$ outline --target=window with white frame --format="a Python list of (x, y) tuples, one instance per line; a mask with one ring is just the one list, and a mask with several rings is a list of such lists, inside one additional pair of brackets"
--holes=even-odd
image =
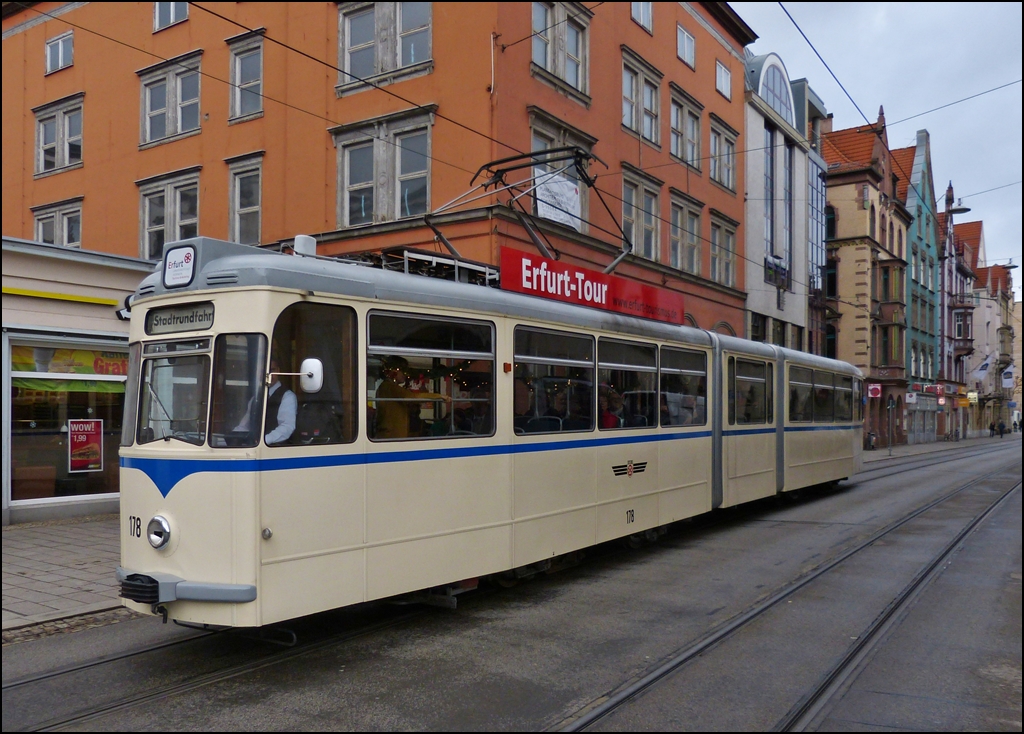
[(649, 32), (653, 32), (653, 2), (631, 2), (631, 15), (632, 19), (643, 27)]
[(426, 129), (419, 130), (396, 136), (398, 159), (398, 182), (396, 192), (398, 196), (396, 218), (404, 218), (422, 215), (427, 212), (429, 203), (427, 198), (429, 173), (428, 158), (429, 135)]
[(48, 74), (73, 65), (73, 30), (48, 40), (46, 43), (46, 73)]
[(432, 63), (432, 2), (359, 2), (342, 4), (339, 17), (339, 58), (341, 71), (337, 89), (339, 94), (369, 87), (367, 80), (372, 81), (374, 86), (380, 86), (423, 73), (429, 73)]
[(229, 240), (240, 243), (254, 245), (261, 243), (261, 234), (262, 174), (261, 157), (253, 156), (232, 161), (229, 166), (230, 172), (230, 205)]
[(35, 171), (37, 175), (81, 164), (83, 152), (83, 114), (84, 92), (35, 108), (37, 133)]
[(710, 274), (711, 280), (731, 287), (735, 285), (735, 228), (722, 222), (713, 221), (711, 225), (710, 262)]
[(154, 32), (158, 31), (171, 25), (187, 20), (188, 16), (188, 2), (154, 2)]
[(660, 219), (658, 188), (650, 183), (638, 180), (632, 177), (624, 177), (623, 190), (623, 230), (633, 245), (633, 254), (654, 261), (660, 261), (659, 223)]
[[(541, 158), (534, 167), (535, 182), (540, 174), (550, 178), (540, 179), (534, 197), (535, 213), (539, 216), (556, 221), (582, 232), (587, 230), (586, 222), (589, 215), (588, 186), (581, 185), (579, 172), (571, 161), (558, 161), (549, 165)], [(589, 153), (598, 140), (579, 129), (569, 125), (558, 117), (531, 105), (528, 109), (531, 131), (531, 152), (575, 146)], [(569, 184), (575, 184), (575, 197)]]
[(76, 198), (33, 208), (35, 235), (35, 240), (40, 242), (69, 247), (81, 247), (82, 204), (83, 197)]
[(679, 269), (694, 275), (700, 275), (701, 255), (700, 224), (700, 208), (691, 203), (678, 200), (673, 197), (671, 216), (670, 239), (670, 258), (672, 267)]
[(716, 90), (725, 96), (726, 98), (731, 100), (731, 71), (720, 61), (716, 61)]
[(585, 7), (575, 4), (540, 2), (533, 2), (532, 7), (532, 61), (534, 72), (538, 69), (551, 73), (556, 79), (544, 78), (551, 83), (565, 82), (571, 89), (585, 94), (587, 90), (587, 32), (591, 15)]
[(677, 57), (692, 68), (695, 68), (695, 37), (680, 25), (677, 25)]
[(660, 84), (663, 74), (634, 53), (623, 48), (623, 90), (622, 125), (640, 134), (642, 138), (657, 144), (660, 137), (659, 110), (660, 102)]
[(671, 153), (697, 170), (701, 169), (700, 162), (701, 114), (702, 108), (698, 103), (673, 84), (669, 84), (672, 90), (671, 127)]
[(735, 191), (735, 175), (734, 168), (736, 136), (723, 128), (713, 124), (710, 135), (710, 175), (713, 180), (730, 189)]
[(142, 106), (141, 143), (146, 144), (200, 131), (200, 59), (202, 50), (148, 68), (138, 72), (142, 83)]
[(256, 34), (246, 34), (246, 36), (230, 43), (231, 53), (230, 117), (235, 118), (253, 116), (263, 111), (262, 81), (263, 71), (263, 36)]
[(145, 259), (161, 259), (165, 243), (198, 236), (199, 212), (199, 172), (198, 167), (184, 171), (138, 182), (140, 193), (140, 256)]
[(339, 126), (331, 131), (338, 151), (338, 166), (340, 177), (337, 210), (339, 228), (425, 215), (430, 208), (430, 134), (436, 106), (424, 108), (417, 108), (369, 120)]

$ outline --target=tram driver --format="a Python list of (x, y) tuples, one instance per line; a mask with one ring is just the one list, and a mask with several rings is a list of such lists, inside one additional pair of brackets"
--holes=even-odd
[[(282, 384), (279, 377), (280, 365), (277, 356), (272, 356), (270, 361), (271, 383), (268, 391), (265, 429), (266, 429), (265, 441), (268, 446), (282, 444), (290, 439), (295, 429), (298, 404), (295, 393)], [(253, 396), (242, 420), (234, 430), (238, 432), (248, 432), (256, 400)]]

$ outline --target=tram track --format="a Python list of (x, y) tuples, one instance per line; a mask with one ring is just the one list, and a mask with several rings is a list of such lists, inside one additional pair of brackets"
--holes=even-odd
[(2, 685), (3, 692), (16, 689), (27, 685), (48, 681), (67, 675), (96, 668), (119, 661), (188, 644), (223, 632), (218, 630), (206, 632), (182, 639), (145, 646), (132, 650), (107, 656), (103, 656), (87, 661), (32, 675), (26, 676), (9, 681)]
[[(782, 602), (925, 513), (1005, 471), (1007, 467), (1003, 465), (915, 508), (858, 543), (806, 572), (745, 611), (672, 653), (654, 670), (638, 679), (634, 679), (593, 700), (547, 730), (569, 732), (584, 731), (667, 679), (674, 673), (765, 614)], [(970, 534), (1022, 485), (1019, 481), (979, 513), (916, 574), (911, 582), (891, 601), (834, 667), (821, 677), (819, 683), (803, 696), (777, 725), (776, 731), (800, 731), (820, 713), (851, 678), (888, 629), (899, 621), (901, 614), (932, 579), (940, 573), (945, 561), (959, 548)], [(929, 464), (943, 463), (973, 457), (977, 453), (972, 453)], [(986, 455), (999, 450), (980, 451)], [(914, 470), (909, 468), (886, 475)]]
[(1013, 493), (1021, 488), (1022, 482), (1018, 483), (1002, 493), (1000, 497), (980, 513), (947, 544), (903, 589), (858, 638), (838, 664), (826, 673), (821, 680), (775, 727), (774, 731), (805, 731), (818, 715), (842, 692), (863, 666), (864, 662), (883, 640), (887, 632), (900, 622), (911, 605), (922, 592), (942, 571), (945, 564), (982, 522), (989, 518)]
[[(370, 624), (358, 629), (336, 634), (317, 641), (294, 646), (251, 661), (245, 662), (197, 676), (185, 681), (179, 681), (155, 687), (149, 690), (77, 710), (70, 714), (52, 718), (17, 730), (24, 731), (58, 731), (74, 725), (84, 724), (116, 712), (166, 699), (267, 668), (341, 644), (372, 635), (407, 623), (428, 614), (431, 610), (424, 608), (407, 612), (386, 621)], [(151, 647), (144, 651), (135, 651), (135, 655), (168, 647), (169, 643)], [(212, 636), (220, 633), (190, 637), (189, 642)], [(22, 685), (38, 682), (26, 680), (17, 682)], [(91, 665), (83, 664), (78, 670), (87, 669)], [(123, 655), (116, 659), (123, 659), (132, 655)], [(37, 679), (45, 680), (45, 676), (37, 676)], [(56, 671), (65, 674), (71, 670)]]
[[(185, 681), (177, 681), (53, 718), (30, 726), (29, 731), (52, 731), (89, 722), (119, 711), (167, 699), (280, 664), (323, 649), (371, 635), (413, 621), (433, 610), (419, 609), (387, 621), (342, 633), (198, 676)], [(583, 711), (588, 715), (603, 704), (613, 704), (605, 712), (587, 721), (582, 717), (573, 720), (565, 730), (576, 731), (584, 729), (703, 652), (709, 649), (786, 597), (917, 516), (999, 472), (993, 472), (962, 485), (887, 526), (857, 546), (811, 570), (753, 609), (692, 643), (648, 676), (625, 689), (603, 697)], [(168, 643), (163, 643), (15, 680), (4, 685), (4, 692), (133, 657), (208, 638), (220, 633), (211, 632)], [(972, 458), (1000, 451), (1003, 447), (991, 448), (980, 451), (958, 452), (956, 456), (938, 458), (933, 455), (924, 462), (928, 466)], [(884, 467), (886, 476), (920, 468), (921, 462), (911, 460)], [(874, 481), (875, 477), (864, 477), (867, 471), (850, 478), (859, 481)]]

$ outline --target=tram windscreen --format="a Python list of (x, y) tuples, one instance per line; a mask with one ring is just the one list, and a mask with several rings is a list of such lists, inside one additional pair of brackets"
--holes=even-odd
[(211, 408), (209, 444), (215, 448), (230, 448), (253, 447), (259, 444), (263, 410), (263, 387), (266, 364), (266, 337), (261, 334), (224, 334), (216, 338), (214, 360), (213, 394)]
[(188, 355), (145, 359), (143, 367), (140, 394), (140, 406), (137, 439), (139, 444), (145, 444), (161, 439), (176, 439), (190, 444), (201, 445), (205, 442), (207, 417), (207, 400), (209, 383), (210, 361), (208, 355)]

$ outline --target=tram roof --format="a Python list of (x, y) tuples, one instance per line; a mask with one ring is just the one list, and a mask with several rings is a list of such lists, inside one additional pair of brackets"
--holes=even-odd
[[(163, 284), (162, 267), (142, 281), (137, 292), (138, 299), (161, 295), (178, 295), (230, 288), (272, 287), (370, 299), (386, 303), (403, 303), (463, 310), (471, 314), (495, 314), (665, 340), (679, 341), (709, 348), (714, 338), (704, 330), (618, 314), (478, 285), (385, 270), (329, 258), (291, 255), (205, 237), (198, 237), (167, 244), (165, 252), (182, 245), (193, 245), (196, 249), (195, 275), (188, 286), (168, 288)], [(772, 358), (781, 351), (789, 359), (813, 366), (860, 375), (859, 371), (849, 365), (813, 355), (756, 343), (734, 337), (718, 336), (726, 348)]]

